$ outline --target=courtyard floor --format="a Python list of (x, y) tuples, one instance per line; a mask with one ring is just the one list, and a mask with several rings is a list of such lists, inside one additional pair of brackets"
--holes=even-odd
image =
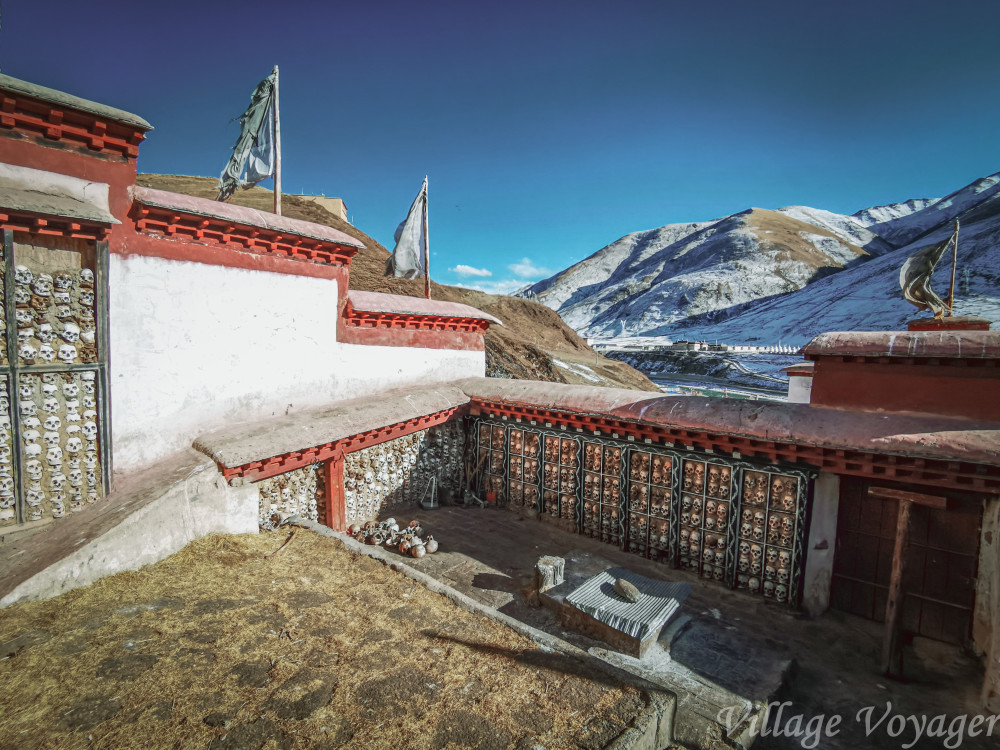
[[(651, 578), (690, 582), (694, 590), (679, 612), (693, 621), (668, 644), (670, 658), (730, 691), (755, 700), (766, 700), (790, 660), (793, 664), (777, 697), (792, 702), (784, 711), (780, 726), (787, 731), (794, 728), (788, 721), (800, 714), (803, 728), (808, 719), (823, 715), (825, 727), (832, 716), (843, 717), (836, 735), (823, 737), (815, 748), (942, 748), (945, 737), (927, 737), (934, 716), (947, 715), (949, 725), (959, 717), (981, 714), (977, 702), (983, 674), (979, 660), (954, 646), (917, 637), (904, 651), (905, 681), (888, 680), (878, 672), (883, 632), (882, 625), (832, 610), (816, 620), (804, 618), (783, 607), (622, 551), (613, 546), (496, 508), (445, 507), (435, 510), (396, 514), (401, 522), (416, 516), (441, 544), (438, 554), (407, 562), (455, 588), (522, 621), (585, 648), (606, 646), (579, 634), (565, 631), (550, 610), (529, 606), (525, 594), (530, 588), (535, 561), (544, 554), (566, 557), (568, 574), (576, 559), (603, 559)], [(960, 746), (966, 748), (1000, 748), (1000, 725), (997, 721), (992, 737), (963, 735)], [(761, 736), (755, 748), (801, 748), (804, 735), (797, 737)], [(893, 737), (901, 722), (893, 717), (927, 716), (927, 724), (919, 739), (912, 719)], [(890, 715), (878, 723), (891, 703)]]

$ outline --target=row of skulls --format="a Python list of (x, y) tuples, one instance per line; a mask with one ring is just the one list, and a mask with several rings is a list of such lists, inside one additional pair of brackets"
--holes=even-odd
[(439, 546), (434, 537), (426, 533), (418, 521), (413, 519), (406, 527), (400, 527), (393, 517), (377, 523), (373, 519), (362, 525), (357, 523), (351, 524), (347, 531), (359, 541), (372, 545), (381, 545), (398, 550), (400, 554), (411, 556), (418, 559), (428, 554), (432, 554), (438, 551)]
[(685, 492), (703, 493), (716, 498), (728, 500), (730, 496), (732, 476), (730, 467), (698, 461), (687, 460), (683, 461), (682, 486)]
[(744, 478), (744, 496), (746, 504), (754, 506), (767, 506), (787, 511), (794, 511), (797, 505), (798, 487), (798, 480), (794, 477), (779, 475), (773, 475), (769, 478), (767, 474), (760, 472), (748, 472)]
[(632, 482), (650, 483), (663, 487), (670, 486), (672, 465), (670, 458), (656, 454), (651, 455), (645, 452), (634, 452), (631, 458), (630, 478)]
[(323, 481), (320, 466), (316, 464), (291, 471), (256, 483), (259, 493), (259, 525), (265, 530), (272, 530), (288, 517), (296, 515), (315, 521), (319, 519), (319, 508), (320, 500), (323, 496)]
[(15, 311), (17, 330), (19, 359), (24, 365), (59, 361), (65, 364), (97, 362), (97, 343), (96, 339), (94, 273), (85, 267), (77, 272), (64, 272), (53, 275), (46, 273), (36, 274), (25, 266), (19, 264), (15, 269)]
[[(101, 495), (96, 372), (86, 371), (74, 373), (21, 374), (18, 381), (17, 400), (20, 428), (20, 449), (23, 460), (25, 514), (28, 521), (40, 520), (47, 509), (53, 518), (63, 517), (68, 509), (78, 511), (87, 503), (94, 503)], [(0, 444), (0, 522), (9, 523), (14, 519), (14, 485), (10, 399), (4, 385), (0, 400), (0, 428), (4, 437)], [(41, 412), (35, 402), (41, 402)]]

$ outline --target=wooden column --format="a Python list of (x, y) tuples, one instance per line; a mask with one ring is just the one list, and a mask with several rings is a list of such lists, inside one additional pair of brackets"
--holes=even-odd
[(344, 478), (344, 453), (341, 451), (325, 462), (323, 467), (326, 519), (326, 525), (337, 531), (346, 531), (346, 519), (343, 476)]
[(870, 487), (868, 493), (870, 497), (886, 500), (896, 500), (899, 504), (894, 551), (885, 617), (885, 627), (881, 665), (881, 672), (887, 676), (896, 677), (902, 676), (903, 667), (901, 650), (899, 646), (900, 620), (905, 594), (902, 588), (902, 583), (906, 568), (912, 506), (916, 504), (945, 509), (947, 502), (946, 498), (890, 488)]

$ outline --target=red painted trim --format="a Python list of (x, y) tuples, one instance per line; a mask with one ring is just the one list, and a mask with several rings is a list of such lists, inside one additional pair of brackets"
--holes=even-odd
[(239, 251), (229, 247), (204, 245), (184, 240), (171, 239), (155, 235), (133, 234), (115, 249), (115, 254), (126, 256), (133, 255), (227, 267), (338, 280), (338, 298), (345, 296), (348, 279), (348, 272), (345, 266), (303, 262), (291, 258)]
[(144, 138), (142, 131), (116, 121), (103, 119), (96, 115), (78, 111), (9, 91), (0, 91), (0, 127), (12, 130), (39, 135), (50, 141), (84, 148), (91, 152), (119, 155), (134, 161), (137, 157), (139, 145)]
[(194, 214), (187, 214), (135, 202), (129, 216), (134, 221), (136, 233), (175, 239), (199, 246), (223, 247), (238, 253), (264, 255), (318, 264), (347, 266), (359, 249), (316, 239)]
[(221, 472), (227, 481), (239, 477), (255, 482), (336, 457), (420, 431), (464, 415), (467, 406), (463, 405), (438, 412), (377, 428), (332, 442), (272, 457), (264, 461), (257, 461), (233, 467), (218, 464)]
[(755, 440), (728, 435), (676, 428), (657, 427), (595, 415), (588, 415), (526, 407), (514, 404), (473, 399), (469, 407), (471, 414), (504, 417), (530, 422), (534, 420), (538, 425), (590, 433), (599, 432), (628, 440), (670, 445), (676, 448), (688, 448), (725, 454), (739, 453), (742, 457), (779, 463), (805, 464), (832, 473), (872, 478), (889, 479), (916, 484), (982, 492), (1000, 493), (1000, 467), (953, 461), (934, 461), (902, 456), (854, 451), (850, 452), (789, 443)]
[(427, 315), (411, 315), (403, 313), (372, 313), (356, 310), (348, 299), (342, 308), (338, 321), (338, 342), (358, 345), (444, 349), (464, 351), (485, 351), (484, 334), (489, 325), (489, 321), (477, 318), (461, 318)]
[(25, 212), (0, 213), (0, 229), (7, 229), (17, 231), (87, 240), (106, 240), (111, 230), (111, 225), (81, 220), (50, 216)]

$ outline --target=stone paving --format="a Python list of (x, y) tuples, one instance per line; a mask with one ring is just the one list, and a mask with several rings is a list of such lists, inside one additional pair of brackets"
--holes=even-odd
[[(970, 717), (982, 714), (976, 699), (983, 674), (978, 660), (954, 646), (918, 638), (906, 650), (907, 681), (890, 681), (877, 673), (882, 637), (882, 625), (833, 611), (813, 620), (782, 607), (625, 552), (583, 536), (565, 532), (541, 521), (493, 507), (445, 507), (395, 516), (402, 522), (416, 516), (440, 543), (440, 552), (419, 560), (408, 560), (414, 567), (507, 614), (585, 649), (601, 652), (608, 647), (579, 634), (565, 631), (549, 610), (530, 606), (526, 597), (531, 585), (534, 564), (543, 554), (565, 557), (568, 576), (576, 562), (603, 560), (653, 578), (692, 583), (693, 592), (680, 611), (692, 621), (678, 633), (661, 639), (660, 667), (669, 671), (671, 662), (736, 695), (762, 702), (777, 696), (792, 703), (784, 711), (782, 722), (799, 713), (802, 726), (811, 717), (841, 715), (842, 723), (836, 736), (823, 737), (818, 748), (898, 748), (913, 742), (912, 748), (943, 748), (943, 737), (919, 736), (912, 721), (898, 736), (890, 736), (886, 722), (870, 731), (858, 712), (874, 706), (874, 722), (891, 703), (891, 715)], [(992, 737), (963, 735), (962, 748), (1000, 748), (1000, 725), (998, 721)], [(755, 748), (800, 748), (803, 737), (777, 737), (761, 736)]]

